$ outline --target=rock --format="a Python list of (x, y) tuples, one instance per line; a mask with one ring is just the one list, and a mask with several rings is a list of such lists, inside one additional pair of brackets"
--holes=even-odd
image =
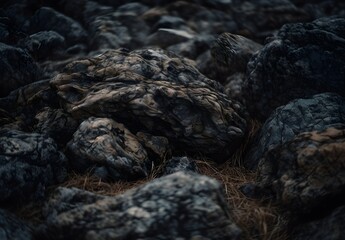
[(245, 159), (245, 166), (251, 169), (256, 168), (257, 164), (267, 151), (280, 145), (284, 145), (287, 141), (291, 140), (300, 133), (312, 131), (321, 131), (330, 127), (345, 123), (345, 99), (336, 94), (330, 93), (325, 93), (321, 94), (317, 94), (310, 98), (294, 100), (284, 106), (277, 108), (266, 121), (255, 138)]
[(297, 240), (302, 240), (306, 239), (315, 240), (321, 239), (330, 240), (339, 240), (343, 239), (345, 232), (344, 226), (345, 218), (345, 207), (343, 206), (337, 208), (328, 215), (320, 219), (315, 220), (308, 222), (304, 224), (301, 224), (294, 229), (293, 237), (290, 239)]
[(34, 239), (30, 228), (27, 224), (22, 221), (12, 214), (4, 210), (0, 209), (0, 239), (5, 240), (11, 240), (15, 239), (24, 240), (29, 240)]
[(247, 106), (252, 115), (261, 119), (266, 119), (274, 108), (285, 104), (291, 100), (322, 92), (335, 92), (344, 96), (345, 88), (344, 74), (345, 70), (345, 18), (323, 18), (310, 23), (289, 24), (284, 26), (277, 35), (276, 39), (268, 44), (252, 58), (248, 65), (247, 71), (248, 75), (245, 85), (244, 91), (246, 94)]
[(21, 49), (17, 48), (1, 43), (0, 44), (0, 97), (3, 97), (7, 95), (12, 91), (20, 87), (33, 82), (39, 80), (40, 72), (38, 66), (34, 62), (30, 55)]
[(180, 172), (153, 181), (115, 197), (104, 197), (73, 188), (59, 188), (45, 206), (46, 226), (40, 232), (41, 239), (128, 239), (240, 239), (241, 231), (231, 219), (229, 209), (226, 204), (221, 185), (215, 180), (205, 176), (187, 174)]
[(55, 143), (51, 138), (35, 133), (26, 133), (14, 130), (0, 130), (0, 202), (15, 202), (17, 203), (30, 200), (42, 198), (45, 193), (45, 188), (54, 184), (60, 183), (66, 178), (66, 157), (60, 152), (59, 152)]
[(149, 49), (130, 52), (125, 50), (119, 51), (109, 51), (94, 58), (77, 61), (67, 66), (64, 72), (58, 75), (51, 82), (61, 99), (61, 103), (68, 112), (78, 119), (84, 119), (90, 116), (109, 117), (124, 123), (133, 132), (143, 131), (155, 135), (167, 137), (174, 148), (182, 151), (207, 155), (218, 161), (224, 161), (236, 150), (244, 136), (246, 129), (245, 112), (239, 104), (230, 100), (222, 93), (223, 89), (221, 85), (207, 78), (198, 72), (187, 60), (180, 58), (173, 54), (162, 51)]
[(222, 33), (216, 40), (213, 44), (211, 48), (211, 53), (218, 66), (225, 68), (231, 73), (240, 72), (246, 72), (247, 65), (250, 59), (254, 54), (256, 52), (262, 48), (263, 46), (249, 39), (242, 36), (229, 33)]
[(189, 40), (193, 38), (193, 35), (183, 30), (178, 30), (165, 28), (161, 28), (147, 38), (147, 45), (152, 46), (158, 46), (163, 48)]
[(156, 31), (161, 28), (166, 29), (177, 29), (184, 30), (185, 27), (186, 29), (187, 24), (185, 20), (179, 17), (175, 16), (168, 16), (164, 15), (152, 26), (152, 30), (155, 31)]
[(175, 173), (181, 171), (185, 172), (186, 173), (197, 173), (198, 171), (197, 165), (196, 164), (194, 160), (187, 157), (174, 157), (170, 159), (169, 159), (163, 167), (162, 174), (163, 176)]
[(145, 13), (145, 12), (149, 10), (149, 7), (139, 2), (133, 2), (131, 3), (123, 4), (116, 9), (116, 14), (123, 15), (129, 15), (137, 17)]
[(138, 140), (124, 125), (107, 118), (96, 118), (92, 117), (82, 122), (75, 134), (74, 132), (73, 139), (67, 145), (68, 153), (70, 157), (72, 168), (80, 172), (90, 171), (91, 170), (104, 180), (129, 180), (147, 177), (151, 166), (151, 161), (147, 158), (147, 153)]
[(65, 38), (56, 32), (52, 31), (43, 31), (33, 34), (26, 38), (21, 40), (18, 42), (19, 46), (20, 46), (25, 49), (37, 60), (49, 59), (57, 55), (58, 55), (59, 51), (63, 50), (65, 46)]
[(245, 105), (245, 100), (243, 90), (243, 86), (245, 79), (245, 74), (240, 72), (238, 73), (233, 74), (227, 78), (224, 84), (225, 91), (231, 100), (232, 99), (236, 100), (244, 105)]
[(328, 128), (320, 132), (315, 131), (302, 133), (291, 140), (268, 151), (263, 158), (260, 163), (258, 171), (257, 184), (262, 191), (267, 195), (271, 197), (294, 214), (302, 217), (319, 214), (333, 208), (339, 204), (344, 203), (345, 185), (345, 168), (344, 164), (345, 150), (345, 124), (336, 128)]
[(42, 31), (48, 31), (52, 30), (58, 33), (65, 38), (67, 45), (73, 45), (85, 41), (87, 37), (87, 34), (83, 27), (77, 22), (71, 18), (64, 15), (58, 12), (51, 8), (47, 7), (43, 7), (38, 9), (35, 13), (30, 19), (26, 27), (30, 33), (34, 33)]

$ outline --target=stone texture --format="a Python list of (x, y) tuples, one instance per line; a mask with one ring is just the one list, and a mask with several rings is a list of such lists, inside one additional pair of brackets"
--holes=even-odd
[(300, 133), (315, 130), (320, 131), (330, 127), (339, 125), (345, 123), (345, 99), (336, 94), (332, 93), (315, 94), (312, 98), (299, 99), (292, 101), (286, 105), (276, 109), (266, 121), (255, 138), (245, 159), (245, 166), (251, 169), (256, 168), (257, 164), (267, 151), (279, 145), (282, 145), (291, 140)]
[(147, 45), (165, 48), (169, 46), (183, 42), (184, 42), (193, 38), (193, 35), (183, 30), (179, 30), (164, 28), (159, 28), (156, 32), (149, 36), (148, 37), (147, 41)]
[(17, 48), (1, 43), (0, 44), (0, 97), (3, 97), (7, 95), (12, 91), (22, 86), (38, 80), (40, 74), (38, 66), (34, 62), (30, 55), (21, 49)]
[(163, 176), (175, 173), (176, 172), (182, 171), (186, 173), (197, 173), (198, 171), (197, 164), (196, 166), (195, 160), (191, 159), (187, 157), (174, 157), (166, 161), (165, 165), (163, 166), (162, 173)]
[(262, 119), (266, 119), (274, 108), (285, 104), (290, 100), (322, 92), (335, 92), (344, 96), (345, 90), (344, 72), (345, 72), (345, 18), (322, 18), (309, 23), (286, 24), (278, 33), (274, 40), (268, 44), (252, 58), (248, 65), (247, 71), (248, 75), (247, 79), (245, 83), (244, 93), (246, 93), (247, 106), (253, 116)]
[(201, 153), (211, 157), (217, 161), (225, 160), (233, 153), (241, 142), (246, 130), (245, 112), (239, 104), (228, 99), (224, 93), (221, 85), (207, 78), (201, 74), (186, 60), (160, 50), (138, 50), (130, 53), (122, 49), (122, 51), (109, 51), (97, 57), (78, 61), (68, 65), (63, 73), (58, 75), (50, 82), (57, 90), (65, 109), (76, 118), (84, 118), (89, 116), (110, 117), (125, 124), (132, 132), (145, 131), (154, 135), (167, 137), (169, 141), (176, 149), (193, 153)]
[(55, 143), (51, 138), (35, 133), (26, 133), (14, 130), (8, 130), (4, 129), (0, 131), (0, 202), (14, 202), (18, 203), (41, 198), (44, 196), (46, 187), (54, 184), (60, 183), (66, 178), (66, 157), (60, 152), (59, 152)]
[(302, 133), (292, 140), (287, 142), (268, 151), (260, 163), (258, 170), (257, 185), (266, 196), (271, 196), (280, 204), (299, 216), (305, 216), (309, 214), (316, 214), (333, 208), (344, 201), (345, 185), (345, 168), (344, 164), (345, 150), (345, 124), (340, 128), (329, 128), (320, 132), (315, 131)]
[(46, 205), (45, 211), (46, 217), (46, 226), (40, 232), (41, 239), (162, 239), (240, 239), (241, 231), (232, 221), (228, 207), (225, 201), (221, 186), (217, 181), (205, 176), (187, 174), (180, 172), (153, 181), (116, 197), (104, 197), (73, 188), (59, 188)]
[(30, 228), (27, 224), (17, 218), (17, 217), (10, 213), (4, 210), (0, 209), (0, 239), (5, 240), (12, 240), (16, 239), (21, 240), (30, 240), (34, 239)]
[(78, 129), (74, 134), (72, 140), (67, 144), (68, 154), (71, 162), (71, 166), (76, 170), (82, 172), (91, 171), (103, 179), (108, 180), (128, 180), (146, 177), (148, 174), (151, 166), (151, 162), (148, 158), (147, 153), (138, 140), (124, 125), (107, 118), (96, 118), (92, 117), (82, 122)]

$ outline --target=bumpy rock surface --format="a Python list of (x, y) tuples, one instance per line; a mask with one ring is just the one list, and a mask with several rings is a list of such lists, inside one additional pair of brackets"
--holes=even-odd
[(5, 240), (12, 240), (16, 239), (21, 240), (29, 240), (33, 239), (33, 237), (30, 229), (27, 224), (20, 220), (16, 217), (10, 213), (4, 210), (0, 209), (0, 239)]
[(77, 61), (67, 66), (64, 73), (59, 74), (51, 83), (56, 88), (66, 110), (77, 118), (84, 118), (90, 116), (111, 117), (126, 124), (131, 131), (145, 130), (154, 135), (161, 135), (167, 137), (172, 144), (180, 150), (195, 153), (202, 153), (209, 156), (218, 161), (227, 159), (241, 142), (246, 130), (246, 122), (244, 118), (243, 108), (237, 103), (229, 100), (223, 92), (223, 88), (217, 83), (207, 78), (201, 74), (185, 60), (171, 54), (156, 50), (139, 50), (130, 53), (122, 49), (122, 51), (109, 51), (95, 58)]
[(92, 117), (81, 123), (81, 124), (76, 132), (74, 133), (73, 138), (67, 145), (71, 163), (74, 169), (83, 172), (91, 169), (99, 176), (104, 179), (118, 180), (121, 179), (134, 179), (147, 176), (149, 171), (150, 163), (148, 159), (146, 151), (139, 142), (135, 135), (133, 134), (121, 124), (107, 118), (96, 118)]
[(47, 216), (46, 226), (41, 231), (41, 239), (144, 239), (240, 239), (241, 230), (232, 222), (229, 210), (225, 202), (221, 186), (218, 182), (205, 176), (185, 174), (180, 172), (159, 179), (115, 197), (107, 197), (96, 195), (77, 189), (59, 188), (47, 204), (45, 212)]
[(28, 53), (21, 49), (17, 48), (4, 44), (0, 42), (0, 97), (3, 97), (7, 95), (12, 91), (22, 86), (38, 80), (39, 76), (39, 68)]
[(252, 169), (256, 168), (257, 164), (267, 151), (292, 139), (300, 133), (315, 130), (320, 131), (332, 126), (336, 126), (345, 123), (345, 99), (336, 94), (330, 93), (316, 94), (312, 98), (300, 99), (295, 100), (284, 106), (277, 108), (267, 120), (255, 138), (245, 159), (245, 166)]
[(293, 236), (291, 239), (296, 240), (302, 240), (306, 239), (315, 240), (321, 239), (330, 240), (340, 240), (344, 238), (345, 230), (344, 226), (345, 218), (345, 207), (343, 206), (337, 208), (328, 215), (320, 219), (309, 222), (305, 224), (302, 224), (295, 229)]
[(58, 151), (55, 143), (51, 138), (35, 133), (26, 133), (14, 130), (6, 130), (0, 130), (0, 202), (7, 202), (11, 201), (20, 202), (40, 198), (44, 196), (45, 188), (50, 185), (60, 183), (66, 178), (66, 159), (64, 155)]
[(341, 129), (333, 128), (328, 128), (321, 132), (310, 132), (302, 133), (292, 140), (267, 152), (265, 156), (261, 161), (258, 171), (258, 185), (265, 193), (274, 197), (278, 203), (286, 207), (290, 210), (298, 214), (316, 214), (326, 209), (331, 209), (338, 204), (344, 201), (345, 187), (345, 167), (344, 163), (345, 151), (345, 132), (344, 125)]
[(169, 159), (163, 167), (162, 174), (163, 175), (167, 175), (172, 174), (176, 172), (182, 171), (187, 173), (190, 172), (198, 172), (198, 169), (194, 160), (187, 157), (174, 157), (170, 159)]
[(323, 18), (310, 23), (287, 24), (278, 33), (274, 40), (268, 44), (252, 58), (248, 65), (247, 72), (248, 76), (244, 89), (248, 108), (254, 117), (266, 119), (273, 109), (286, 103), (290, 100), (322, 92), (335, 92), (344, 96), (345, 90), (345, 81), (344, 77), (345, 67), (345, 18)]

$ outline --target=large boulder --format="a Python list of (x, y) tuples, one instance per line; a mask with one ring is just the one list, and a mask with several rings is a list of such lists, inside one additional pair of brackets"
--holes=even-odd
[(275, 108), (285, 104), (291, 100), (322, 92), (335, 92), (344, 96), (345, 90), (345, 80), (344, 76), (345, 68), (345, 18), (322, 18), (310, 23), (301, 23), (284, 25), (275, 38), (253, 57), (248, 64), (247, 72), (248, 76), (243, 91), (246, 95), (247, 106), (253, 116), (262, 119), (266, 119)]
[(66, 158), (57, 148), (56, 144), (52, 139), (40, 134), (34, 133), (26, 133), (14, 130), (8, 130), (4, 129), (0, 131), (0, 202), (8, 202), (13, 201), (17, 203), (44, 197), (46, 187), (60, 183), (64, 180), (67, 175), (66, 164)]
[(34, 239), (33, 236), (32, 231), (28, 225), (24, 222), (17, 218), (17, 217), (10, 213), (5, 210), (0, 209), (0, 239), (5, 240), (11, 240), (15, 239), (22, 240), (29, 240)]
[(78, 171), (84, 172), (92, 170), (99, 176), (104, 179), (118, 180), (129, 179), (135, 179), (145, 177), (148, 175), (151, 164), (148, 158), (146, 151), (133, 134), (121, 124), (107, 118), (96, 118), (92, 117), (82, 122), (78, 129), (74, 134), (72, 140), (66, 145), (70, 156), (71, 166)]
[(241, 143), (246, 131), (245, 113), (240, 104), (229, 99), (223, 92), (223, 87), (218, 83), (205, 77), (196, 70), (187, 60), (161, 50), (146, 49), (130, 52), (123, 50), (112, 50), (93, 58), (76, 61), (68, 65), (63, 72), (56, 76), (51, 82), (61, 99), (63, 107), (76, 118), (84, 119), (90, 116), (109, 117), (124, 123), (132, 132), (143, 131), (156, 135), (167, 137), (176, 149), (192, 153), (202, 153), (219, 161), (226, 160), (237, 148)]
[(31, 56), (25, 51), (19, 48), (17, 48), (1, 43), (0, 44), (0, 97), (3, 97), (7, 95), (12, 91), (20, 87), (35, 81), (39, 80), (39, 76), (40, 74), (38, 66), (34, 62)]
[(116, 197), (108, 197), (97, 195), (73, 188), (59, 188), (45, 206), (46, 226), (41, 228), (40, 233), (41, 239), (146, 239), (240, 239), (241, 231), (232, 220), (222, 190), (221, 184), (215, 180), (205, 176), (187, 174), (180, 172), (153, 181)]
[(255, 169), (258, 163), (264, 156), (267, 151), (277, 146), (285, 144), (287, 141), (291, 140), (300, 133), (314, 130), (321, 131), (329, 127), (336, 126), (345, 123), (345, 99), (342, 97), (334, 93), (324, 93), (315, 95), (311, 98), (299, 99), (292, 101), (286, 105), (276, 109), (266, 121), (259, 132), (254, 139), (244, 161), (245, 166), (251, 169)]

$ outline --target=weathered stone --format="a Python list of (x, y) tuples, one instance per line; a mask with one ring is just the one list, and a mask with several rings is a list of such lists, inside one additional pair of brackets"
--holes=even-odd
[(179, 17), (175, 16), (168, 16), (164, 15), (152, 26), (152, 30), (155, 31), (156, 31), (161, 28), (168, 29), (184, 29), (187, 25), (186, 21), (183, 19)]
[(21, 49), (17, 48), (1, 43), (0, 44), (0, 97), (3, 97), (7, 95), (12, 91), (20, 87), (35, 81), (39, 80), (39, 76), (40, 74), (38, 66), (34, 62), (30, 55)]
[(34, 15), (30, 19), (26, 27), (30, 33), (34, 33), (42, 31), (48, 31), (52, 30), (58, 33), (64, 37), (66, 41), (66, 43), (71, 45), (85, 41), (87, 37), (87, 34), (83, 27), (77, 22), (71, 18), (64, 15), (58, 12), (51, 8), (47, 7), (43, 7), (38, 9)]
[(163, 167), (161, 175), (162, 174), (163, 176), (167, 175), (172, 174), (176, 172), (182, 171), (186, 173), (197, 173), (198, 171), (198, 169), (194, 160), (187, 157), (174, 157), (170, 159), (169, 159)]
[(156, 46), (164, 48), (169, 46), (172, 45), (176, 44), (189, 40), (193, 38), (193, 35), (183, 30), (178, 30), (165, 28), (161, 28), (147, 38), (147, 45), (152, 46)]
[(26, 133), (14, 130), (5, 130), (0, 130), (0, 202), (9, 202), (14, 201), (18, 203), (29, 200), (36, 199), (43, 197), (47, 186), (62, 182), (66, 176), (66, 157), (60, 152), (59, 152), (55, 143), (52, 139), (40, 134), (32, 133)]
[(4, 210), (0, 209), (0, 239), (3, 240), (12, 240), (16, 239), (21, 240), (29, 240), (34, 239), (30, 228), (27, 224), (22, 221), (12, 214)]
[(119, 15), (129, 15), (137, 17), (149, 10), (149, 7), (139, 2), (134, 2), (132, 3), (127, 3), (120, 6), (116, 9), (116, 14)]
[(45, 227), (40, 230), (41, 239), (151, 239), (240, 239), (241, 231), (231, 219), (230, 212), (225, 200), (220, 183), (206, 176), (194, 175), (179, 172), (153, 181), (116, 197), (104, 197), (73, 188), (58, 188), (56, 192), (46, 205), (45, 212), (47, 221)]
[(65, 39), (61, 35), (56, 32), (52, 31), (42, 31), (29, 36), (29, 37), (23, 39), (18, 42), (19, 46), (20, 46), (28, 51), (35, 59), (39, 60), (48, 59), (54, 57), (54, 55), (57, 55), (59, 51), (63, 50), (65, 46)]
[(340, 128), (329, 128), (320, 132), (315, 131), (302, 133), (290, 141), (269, 150), (261, 160), (258, 170), (257, 185), (261, 191), (267, 196), (273, 197), (277, 202), (299, 216), (305, 216), (309, 214), (316, 214), (332, 208), (338, 204), (344, 202), (345, 186), (345, 167), (344, 163), (345, 153), (345, 124)]
[(345, 207), (342, 206), (337, 208), (328, 215), (320, 219), (314, 220), (310, 222), (304, 223), (306, 224), (301, 224), (295, 227), (291, 239), (296, 240), (306, 240), (304, 239), (313, 240), (317, 240), (321, 239), (328, 240), (340, 240), (344, 238), (345, 232), (344, 224), (345, 220)]
[(230, 98), (238, 101), (244, 105), (245, 105), (245, 100), (243, 90), (243, 86), (245, 79), (245, 74), (243, 73), (237, 73), (233, 74), (228, 77), (227, 78), (224, 83), (225, 92)]
[(267, 118), (273, 109), (286, 103), (290, 100), (322, 92), (335, 92), (344, 96), (345, 90), (345, 81), (344, 77), (345, 67), (345, 18), (323, 18), (310, 23), (289, 24), (284, 26), (277, 35), (275, 40), (268, 44), (252, 58), (248, 65), (247, 71), (248, 75), (247, 79), (245, 83), (244, 93), (246, 93), (247, 106), (253, 116), (263, 119)]
[(73, 139), (67, 145), (68, 152), (70, 157), (71, 165), (75, 170), (83, 172), (92, 170), (100, 177), (106, 180), (119, 180), (123, 179), (128, 180), (140, 178), (147, 176), (150, 170), (151, 162), (147, 157), (147, 153), (138, 140), (124, 125), (107, 118), (96, 118), (92, 117), (82, 122), (75, 134), (74, 132)]
[(211, 48), (211, 52), (212, 56), (217, 63), (217, 66), (225, 68), (231, 73), (240, 72), (246, 72), (247, 64), (254, 53), (261, 49), (263, 46), (249, 39), (242, 36), (229, 33), (222, 33), (216, 40), (213, 44)]
[(254, 140), (245, 160), (245, 166), (251, 169), (256, 168), (257, 164), (267, 151), (279, 145), (282, 145), (291, 140), (300, 133), (310, 131), (321, 131), (329, 127), (336, 126), (345, 123), (345, 99), (336, 94), (332, 93), (325, 93), (321, 94), (317, 94), (310, 98), (294, 100), (284, 106), (277, 108), (267, 120)]
[(91, 116), (110, 117), (120, 122), (124, 122), (132, 132), (143, 131), (156, 135), (165, 136), (176, 149), (192, 153), (201, 153), (209, 156), (218, 161), (225, 160), (234, 152), (241, 142), (246, 130), (246, 122), (243, 108), (236, 102), (231, 101), (222, 92), (224, 88), (218, 83), (207, 78), (201, 74), (185, 60), (170, 53), (154, 50), (138, 50), (131, 53), (124, 51), (109, 51), (97, 57), (74, 62), (66, 67), (65, 72), (58, 75), (51, 83), (57, 90), (63, 104), (67, 111), (77, 118), (85, 118)]

